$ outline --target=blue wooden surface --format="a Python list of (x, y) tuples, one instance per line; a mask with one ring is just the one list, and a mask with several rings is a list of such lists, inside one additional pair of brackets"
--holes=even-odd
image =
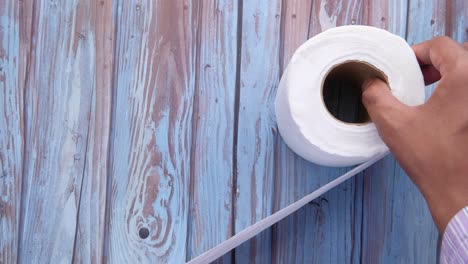
[[(270, 0), (249, 1), (217, 0), (132, 1), (116, 0), (28, 1), (0, 0), (0, 263), (73, 263), (182, 263), (200, 254), (245, 228), (313, 191), (348, 170), (317, 166), (302, 159), (289, 150), (277, 132), (272, 104), (280, 77), (295, 49), (307, 39), (330, 27), (351, 24), (365, 24), (384, 28), (405, 38), (411, 45), (438, 35), (449, 35), (462, 42), (467, 41), (468, 2), (464, 0)], [(438, 235), (423, 198), (391, 155), (359, 175), (320, 197), (291, 216), (219, 259), (219, 263), (436, 263)]]
[[(186, 259), (189, 200), (191, 161), (192, 121), (196, 80), (197, 46), (197, 13), (198, 7), (196, 1), (152, 1), (138, 2), (122, 1), (117, 4), (116, 53), (114, 65), (114, 78), (113, 127), (109, 157), (111, 161), (109, 178), (110, 188), (108, 218), (108, 261), (122, 263), (138, 262), (145, 263), (154, 262), (181, 263)], [(145, 236), (140, 231), (146, 229), (150, 233)]]
[[(236, 169), (237, 175), (235, 210), (235, 231), (238, 232), (268, 215), (272, 213), (272, 202), (274, 195), (275, 159), (274, 155), (275, 151), (276, 132), (275, 127), (273, 105), (275, 90), (279, 80), (279, 50), (281, 2), (277, 1), (263, 0), (265, 1), (246, 1), (241, 5), (242, 13), (240, 36), (240, 43), (239, 92), (237, 159)], [(249, 259), (258, 263), (271, 263), (271, 231), (266, 231), (239, 247), (235, 252), (235, 258), (237, 263), (247, 263)]]
[[(195, 95), (194, 99), (193, 132), (191, 149), (192, 153), (190, 188), (189, 235), (187, 259), (197, 256), (232, 236), (234, 230), (233, 207), (234, 154), (235, 116), (236, 80), (237, 50), (237, 37), (238, 7), (236, 1), (230, 0), (216, 1), (201, 1), (198, 12), (198, 39), (199, 45), (197, 53)], [(231, 256), (227, 254), (222, 260), (225, 264), (230, 261)]]
[[(284, 263), (290, 261), (301, 263), (335, 263), (358, 262), (360, 250), (359, 238), (361, 226), (354, 223), (361, 223), (362, 210), (361, 205), (361, 187), (359, 178), (354, 178), (317, 199), (299, 212), (284, 221), (273, 228), (274, 250), (272, 250), (273, 258), (276, 263)], [(309, 1), (290, 1), (284, 8), (284, 28), (281, 40), (283, 49), (282, 68), (283, 70), (286, 66), (295, 49), (307, 39), (329, 28), (345, 24), (360, 23), (361, 15), (360, 8), (362, 4), (358, 1), (338, 1), (328, 2), (312, 1), (310, 5), (303, 6)], [(280, 140), (278, 140), (278, 156), (280, 161), (277, 166), (278, 173), (275, 180), (278, 194), (274, 201), (275, 211), (285, 207), (290, 203), (297, 200), (345, 172), (348, 169), (332, 169), (312, 164), (298, 157)], [(310, 27), (300, 27), (307, 23)]]
[(23, 135), (22, 122), (24, 118), (23, 109), (24, 96), (22, 84), (19, 80), (26, 78), (23, 65), (19, 62), (24, 59), (24, 52), (20, 54), (19, 43), (19, 5), (13, 1), (0, 5), (0, 262), (8, 263), (12, 263), (16, 262), (18, 256), (17, 249), (19, 238), (21, 199), (21, 189), (23, 158)]
[(52, 1), (20, 4), (20, 48), (29, 55), (21, 62), (26, 69), (25, 78), (18, 81), (24, 84), (24, 148), (22, 178), (20, 222), (18, 256), (20, 262), (32, 262), (36, 263), (49, 262), (55, 263), (68, 261), (73, 257), (75, 237), (77, 232), (81, 190), (89, 131), (89, 114), (92, 104), (92, 96), (95, 85), (95, 63), (89, 63), (95, 61), (96, 48), (94, 40), (95, 28), (92, 19), (82, 19), (92, 14), (94, 6), (88, 1), (84, 1), (77, 5), (71, 2), (64, 4)]

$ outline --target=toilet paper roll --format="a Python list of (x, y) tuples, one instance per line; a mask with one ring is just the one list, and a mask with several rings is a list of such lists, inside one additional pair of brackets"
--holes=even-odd
[[(295, 152), (309, 161), (326, 166), (350, 166), (367, 161), (388, 149), (379, 136), (375, 126), (371, 121), (363, 108), (360, 109), (361, 113), (352, 120), (340, 120), (331, 113), (335, 112), (326, 107), (332, 103), (326, 101), (340, 91), (344, 95), (354, 94), (354, 100), (360, 101), (360, 91), (362, 82), (369, 77), (377, 77), (387, 82), (393, 95), (406, 104), (412, 106), (422, 104), (424, 100), (424, 83), (422, 74), (415, 55), (405, 40), (384, 30), (366, 26), (342, 26), (325, 31), (310, 39), (297, 49), (282, 77), (278, 88), (275, 104), (277, 122), (280, 133), (287, 145)], [(353, 103), (344, 101), (337, 107)]]

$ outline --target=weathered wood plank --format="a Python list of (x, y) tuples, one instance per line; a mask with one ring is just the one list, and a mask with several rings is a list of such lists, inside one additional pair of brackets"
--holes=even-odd
[(23, 107), (24, 94), (23, 85), (19, 67), (24, 66), (23, 61), (20, 57), (19, 45), (20, 33), (20, 3), (15, 0), (0, 2), (0, 263), (16, 263), (18, 256), (17, 248), (19, 237), (20, 209), (22, 172), (24, 122)]
[[(281, 209), (304, 195), (304, 188), (313, 188), (312, 190), (319, 186), (319, 173), (320, 167), (310, 164), (302, 160), (287, 147), (282, 140), (277, 140), (276, 145), (276, 152), (277, 160), (275, 168), (275, 192), (276, 196), (273, 200), (274, 211)], [(299, 263), (311, 262), (308, 256), (304, 256), (304, 248), (308, 247), (316, 240), (310, 233), (315, 227), (314, 223), (313, 211), (309, 210), (314, 207), (309, 205), (277, 224), (272, 229), (272, 260), (276, 263), (290, 262)], [(280, 40), (281, 46), (280, 50), (281, 54), (280, 61), (280, 74), (282, 74), (294, 52), (299, 46), (309, 38), (309, 30), (316, 31), (316, 28), (310, 26), (313, 2), (309, 1), (293, 0), (295, 1), (284, 1), (282, 6), (281, 33)], [(311, 176), (315, 178), (312, 179), (306, 179)]]
[(183, 263), (186, 259), (187, 226), (189, 203), (189, 183), (192, 130), (192, 114), (195, 82), (196, 60), (196, 39), (198, 15), (197, 1), (147, 1), (119, 1), (117, 8), (116, 56), (114, 76), (115, 84), (113, 127), (110, 154), (110, 173), (108, 239), (108, 261), (118, 263)]
[[(273, 189), (275, 156), (275, 143), (277, 135), (275, 125), (273, 103), (279, 79), (279, 48), (281, 1), (262, 0), (264, 1), (244, 1), (242, 6), (241, 41), (239, 82), (240, 86), (237, 156), (237, 191), (235, 203), (235, 231), (238, 232), (272, 213), (272, 199), (275, 194)], [(268, 230), (235, 249), (236, 263), (271, 263), (271, 232)]]
[(19, 245), (20, 254), (19, 261), (39, 263), (59, 263), (72, 261), (72, 257), (76, 233), (77, 215), (87, 143), (88, 128), (92, 91), (95, 87), (95, 45), (94, 40), (95, 30), (87, 17), (90, 12), (90, 1), (36, 1), (24, 5), (22, 18), (24, 23), (33, 23), (30, 37), (23, 32), (20, 37), (31, 41), (25, 92), (25, 134), (23, 187), (22, 194), (21, 231)]
[(293, 0), (291, 1), (285, 1), (282, 6), (281, 26), (280, 45), (281, 45), (280, 50), (281, 57), (280, 58), (280, 74), (282, 74), (293, 54), (297, 48), (309, 38), (309, 34), (314, 35), (313, 31), (317, 29), (309, 26), (313, 10), (312, 9), (313, 4), (312, 1), (302, 0)]
[[(366, 263), (435, 263), (436, 261), (438, 235), (423, 197), (395, 160), (393, 156), (389, 156), (372, 167), (365, 172), (364, 182), (363, 244), (362, 258)], [(434, 2), (410, 0), (409, 5), (407, 0), (393, 1), (380, 0), (382, 1), (368, 1), (368, 6), (365, 23), (384, 28), (403, 37), (407, 36), (407, 41), (411, 44), (430, 38), (435, 32), (442, 33), (445, 10), (442, 6), (433, 6)], [(430, 19), (438, 19), (437, 25)], [(409, 21), (405, 21), (408, 16)]]
[(375, 1), (371, 0), (363, 0), (363, 24), (385, 29), (391, 32), (404, 38), (406, 33), (407, 24), (408, 6), (408, 0), (379, 0)]
[[(446, 8), (448, 2), (443, 0), (432, 0), (428, 1), (414, 0), (409, 0), (410, 6), (409, 4), (406, 38), (407, 42), (411, 45), (428, 40), (436, 36), (442, 36), (447, 35), (446, 31), (447, 21), (451, 18), (448, 18), (446, 12), (449, 10)], [(426, 88), (426, 100), (431, 95), (436, 86), (435, 84)]]
[(326, 30), (330, 28), (338, 26), (347, 25), (362, 24), (362, 11), (365, 6), (363, 3), (363, 0), (323, 0), (319, 1), (313, 1), (313, 10), (310, 19), (310, 23), (309, 38), (318, 33)]
[[(188, 217), (189, 225), (189, 242), (187, 260), (195, 257), (217, 245), (231, 236), (233, 229), (233, 208), (232, 204), (233, 178), (233, 156), (236, 80), (238, 2), (231, 0), (209, 0), (201, 2), (199, 20), (199, 49), (197, 65), (197, 76), (194, 106), (193, 133), (191, 171), (190, 212)], [(223, 263), (229, 263), (231, 255), (228, 254), (222, 258)]]
[[(329, 192), (295, 214), (282, 221), (273, 228), (273, 241), (272, 258), (275, 263), (338, 263), (359, 262), (360, 223), (361, 219), (361, 178), (355, 178)], [(359, 23), (361, 18), (360, 8), (362, 1), (285, 1), (283, 6), (282, 33), (282, 57), (283, 68), (286, 66), (295, 49), (309, 38), (322, 31), (339, 25)], [(282, 141), (278, 141), (276, 153), (278, 162), (276, 164), (274, 211), (278, 210), (297, 200), (345, 172), (348, 169), (333, 169), (319, 166), (306, 161), (294, 154)]]
[(363, 245), (362, 260), (367, 263), (436, 263), (438, 234), (424, 200), (419, 192), (401, 168), (394, 162), (394, 156), (390, 156), (365, 173), (364, 196), (363, 232), (362, 241)]
[(87, 18), (96, 31), (92, 36), (95, 48), (95, 87), (92, 92), (90, 120), (83, 176), (83, 180), (79, 205), (78, 219), (73, 263), (102, 263), (104, 255), (104, 236), (106, 228), (105, 224), (106, 192), (107, 188), (109, 139), (111, 119), (112, 89), (112, 77), (114, 50), (114, 35), (113, 0), (103, 0), (95, 2), (91, 1)]
[(468, 1), (464, 0), (456, 0), (452, 1), (447, 1), (447, 22), (446, 20), (447, 26), (446, 35), (450, 36), (456, 40), (462, 43), (468, 41)]

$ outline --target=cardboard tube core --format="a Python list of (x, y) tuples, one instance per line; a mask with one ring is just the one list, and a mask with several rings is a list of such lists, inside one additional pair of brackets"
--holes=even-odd
[(371, 122), (369, 115), (362, 103), (361, 97), (362, 91), (361, 87), (364, 81), (369, 78), (380, 78), (388, 84), (388, 77), (381, 71), (368, 63), (360, 61), (346, 61), (332, 67), (326, 75), (322, 87), (322, 98), (327, 109), (332, 116), (341, 121), (350, 124), (362, 125)]

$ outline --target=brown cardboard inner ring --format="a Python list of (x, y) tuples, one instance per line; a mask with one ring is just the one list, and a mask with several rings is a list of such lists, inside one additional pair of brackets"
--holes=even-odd
[(349, 124), (363, 125), (371, 122), (370, 116), (362, 103), (361, 97), (362, 91), (362, 85), (365, 80), (371, 78), (378, 78), (384, 81), (388, 84), (388, 77), (380, 70), (368, 63), (360, 61), (354, 61), (350, 60), (333, 66), (326, 75), (322, 83), (322, 98), (328, 111), (333, 117), (342, 122)]

